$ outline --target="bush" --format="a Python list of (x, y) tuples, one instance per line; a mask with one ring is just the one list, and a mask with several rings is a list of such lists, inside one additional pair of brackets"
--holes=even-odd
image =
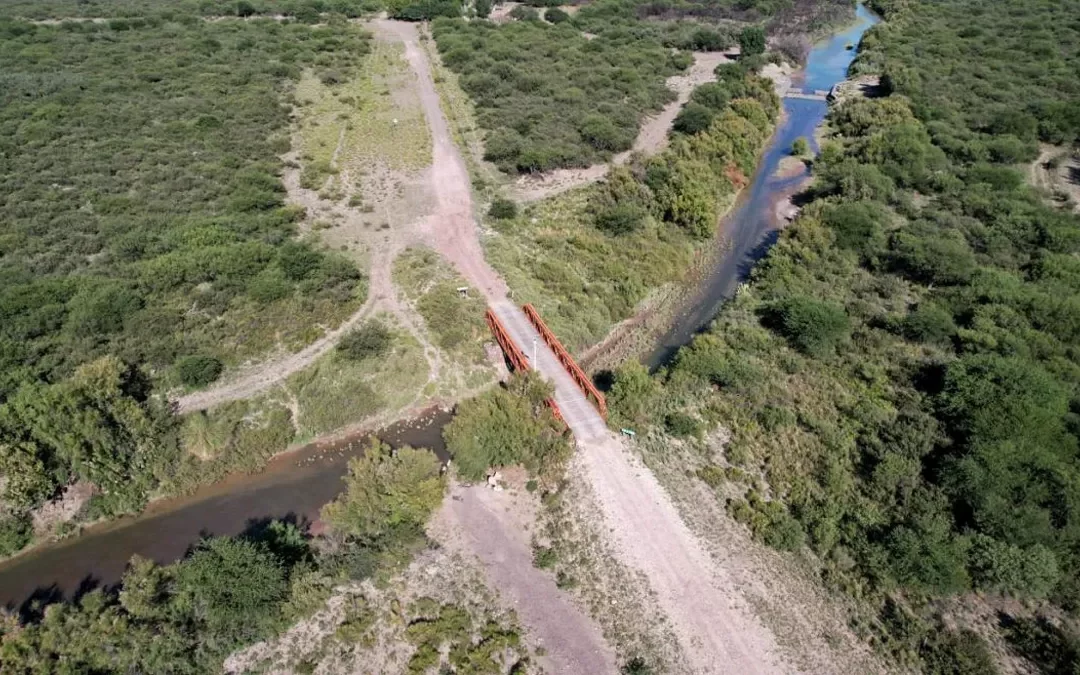
[(509, 16), (514, 19), (520, 21), (539, 21), (540, 17), (538, 10), (532, 7), (524, 5), (518, 5), (509, 12)]
[(0, 519), (0, 557), (12, 555), (24, 548), (31, 541), (31, 526), (29, 516), (9, 516)]
[(731, 99), (731, 94), (730, 90), (726, 85), (716, 82), (704, 84), (695, 88), (691, 95), (690, 100), (715, 111), (721, 111), (726, 108)]
[(823, 222), (833, 231), (838, 246), (858, 253), (863, 260), (872, 260), (884, 250), (886, 242), (883, 226), (888, 216), (885, 210), (879, 203), (870, 201), (854, 201), (828, 207), (822, 215)]
[(393, 340), (393, 333), (378, 320), (370, 320), (361, 327), (346, 333), (339, 342), (336, 348), (341, 355), (350, 360), (357, 361), (384, 355), (389, 351)]
[(564, 11), (556, 7), (554, 7), (546, 10), (544, 14), (544, 19), (548, 22), (554, 24), (558, 24), (566, 22), (570, 20), (570, 15)]
[(190, 387), (204, 387), (217, 380), (223, 370), (223, 364), (217, 358), (206, 355), (189, 355), (178, 360), (176, 364), (177, 375), (183, 384)]
[(759, 26), (750, 26), (743, 29), (739, 35), (738, 40), (740, 47), (740, 55), (742, 59), (764, 53), (766, 45), (766, 36), (763, 28)]
[(689, 135), (693, 135), (707, 130), (715, 117), (713, 110), (699, 103), (691, 101), (680, 112), (674, 121), (672, 127), (675, 131)]
[(502, 220), (516, 218), (518, 211), (516, 203), (511, 200), (503, 198), (496, 198), (492, 203), (488, 212), (489, 217)]
[(701, 432), (701, 424), (694, 418), (681, 412), (675, 412), (667, 415), (664, 420), (665, 428), (670, 435), (681, 438), (698, 436)]
[(791, 152), (792, 156), (801, 157), (807, 156), (810, 152), (810, 146), (808, 140), (804, 137), (801, 136), (796, 138), (792, 145)]
[(546, 478), (559, 471), (570, 453), (570, 444), (561, 432), (562, 426), (553, 417), (545, 402), (552, 394), (550, 385), (533, 373), (523, 376), (513, 376), (506, 389), (496, 388), (460, 404), (457, 408), (453, 419), (444, 429), (443, 434), (459, 474), (466, 480), (482, 480), (491, 468), (522, 463), (534, 475)]
[(847, 334), (850, 329), (849, 319), (841, 307), (802, 296), (795, 296), (774, 304), (766, 310), (768, 324), (786, 338), (793, 347), (811, 356), (820, 357), (832, 351), (835, 347)]
[(595, 223), (597, 228), (610, 234), (617, 235), (626, 234), (636, 231), (641, 227), (648, 215), (644, 208), (634, 203), (627, 203), (614, 205), (599, 212), (595, 215)]
[(901, 330), (903, 335), (911, 340), (935, 344), (944, 344), (956, 333), (956, 327), (951, 313), (933, 303), (923, 303), (901, 320)]

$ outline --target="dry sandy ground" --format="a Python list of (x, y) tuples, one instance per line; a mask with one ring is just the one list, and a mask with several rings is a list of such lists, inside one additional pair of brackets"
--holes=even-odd
[(781, 657), (775, 637), (760, 621), (723, 568), (716, 565), (699, 541), (684, 523), (670, 498), (652, 473), (631, 455), (620, 440), (611, 436), (580, 445), (575, 457), (597, 497), (612, 539), (625, 562), (646, 575), (661, 607), (670, 621), (692, 668), (698, 673), (737, 673), (741, 675), (796, 672)]
[(540, 660), (546, 671), (571, 675), (590, 673), (613, 673), (617, 671), (614, 654), (595, 623), (575, 604), (569, 595), (557, 587), (552, 575), (534, 567), (530, 531), (535, 521), (535, 502), (529, 495), (493, 490), (485, 486), (466, 487), (455, 485), (429, 528), (431, 535), (451, 551), (467, 556), (475, 556), (482, 564), (491, 587), (497, 589), (528, 629), (533, 642), (547, 652)]
[[(687, 73), (670, 77), (665, 84), (676, 93), (677, 98), (666, 106), (658, 113), (646, 119), (642, 126), (631, 150), (615, 155), (611, 164), (624, 165), (634, 153), (649, 155), (659, 152), (667, 146), (669, 132), (673, 121), (687, 101), (695, 87), (715, 80), (714, 70), (718, 65), (730, 61), (725, 54), (718, 52), (694, 52), (694, 62)], [(597, 181), (604, 177), (609, 170), (610, 164), (598, 164), (582, 169), (561, 169), (534, 176), (523, 176), (516, 181), (514, 190), (519, 200), (527, 202), (546, 198), (585, 184)]]

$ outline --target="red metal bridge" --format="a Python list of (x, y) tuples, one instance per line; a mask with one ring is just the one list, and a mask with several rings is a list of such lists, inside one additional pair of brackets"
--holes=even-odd
[(517, 371), (537, 370), (555, 385), (555, 394), (549, 402), (558, 418), (563, 420), (579, 440), (595, 437), (606, 432), (607, 407), (605, 398), (546, 325), (534, 307), (528, 304), (520, 308), (509, 302), (499, 302), (490, 306), (486, 314), (488, 325), (511, 365)]

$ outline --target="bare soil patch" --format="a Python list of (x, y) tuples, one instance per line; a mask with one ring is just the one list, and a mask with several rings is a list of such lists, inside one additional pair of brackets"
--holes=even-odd
[(1027, 172), (1029, 183), (1038, 189), (1049, 194), (1055, 205), (1080, 213), (1080, 151), (1074, 151), (1065, 146), (1041, 144), (1039, 157), (1028, 166)]
[(540, 659), (546, 670), (555, 673), (612, 673), (617, 671), (614, 654), (594, 622), (578, 608), (567, 593), (559, 589), (551, 576), (534, 566), (530, 538), (535, 521), (536, 502), (524, 491), (497, 491), (485, 486), (468, 487), (455, 485), (430, 527), (433, 536), (451, 551), (479, 559), (491, 587), (496, 589), (514, 608), (529, 633), (546, 652)]

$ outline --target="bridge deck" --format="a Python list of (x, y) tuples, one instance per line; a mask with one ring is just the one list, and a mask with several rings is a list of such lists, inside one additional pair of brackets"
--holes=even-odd
[(807, 92), (791, 89), (784, 94), (784, 98), (800, 99), (824, 101), (827, 101), (827, 92)]
[[(579, 441), (603, 435), (607, 430), (606, 424), (596, 409), (573, 380), (521, 309), (510, 302), (499, 302), (491, 305), (492, 310), (529, 361), (532, 368), (538, 371), (555, 386), (555, 400), (565, 421)], [(534, 363), (534, 340), (536, 359)]]

